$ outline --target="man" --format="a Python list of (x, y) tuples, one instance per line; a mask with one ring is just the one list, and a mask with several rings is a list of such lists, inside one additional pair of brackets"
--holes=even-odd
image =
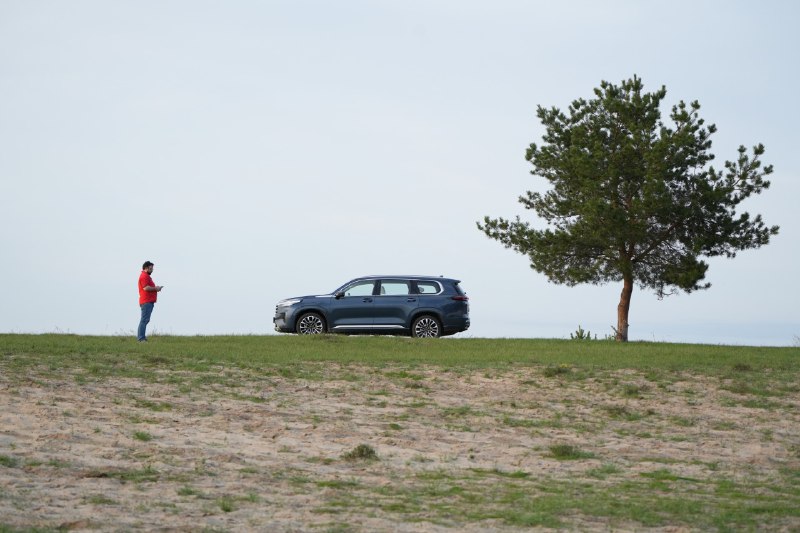
[(156, 286), (151, 277), (155, 265), (151, 261), (147, 261), (143, 264), (138, 283), (139, 295), (139, 302), (141, 310), (141, 317), (138, 329), (137, 337), (139, 342), (146, 342), (146, 327), (150, 320), (150, 317), (157, 299), (157, 293), (161, 291), (164, 286)]

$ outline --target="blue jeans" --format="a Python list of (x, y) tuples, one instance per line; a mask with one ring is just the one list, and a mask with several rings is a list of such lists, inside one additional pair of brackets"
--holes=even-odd
[(155, 303), (146, 303), (140, 305), (141, 311), (141, 317), (138, 329), (137, 339), (140, 341), (146, 340), (146, 328), (151, 316)]

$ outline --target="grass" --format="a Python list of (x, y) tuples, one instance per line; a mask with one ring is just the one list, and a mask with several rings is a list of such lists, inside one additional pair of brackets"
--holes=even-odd
[(589, 452), (582, 451), (574, 445), (564, 444), (551, 445), (549, 449), (551, 456), (559, 460), (576, 460), (593, 458), (595, 455)]
[(86, 503), (94, 505), (116, 505), (118, 502), (104, 495), (99, 494), (95, 495), (92, 495), (85, 498)]
[(343, 459), (350, 461), (370, 461), (377, 460), (378, 456), (374, 448), (369, 445), (364, 444), (360, 444), (353, 449), (343, 454)]
[(140, 441), (147, 442), (153, 440), (153, 436), (149, 433), (145, 431), (137, 431), (133, 433), (133, 438)]
[(8, 468), (16, 468), (19, 464), (19, 460), (13, 457), (4, 454), (0, 456), (0, 466)]
[(181, 496), (200, 496), (201, 492), (194, 488), (189, 486), (184, 486), (177, 490), (177, 494)]
[[(627, 482), (612, 481), (621, 472), (614, 466), (605, 466), (597, 470), (605, 481), (599, 485), (567, 480), (549, 481), (520, 472), (478, 471), (455, 474), (445, 471), (427, 472), (390, 487), (369, 485), (362, 483), (328, 487), (340, 490), (327, 494), (327, 502), (322, 504), (318, 512), (335, 513), (366, 508), (374, 512), (379, 510), (401, 516), (409, 523), (425, 516), (426, 521), (451, 526), (454, 512), (468, 522), (496, 521), (511, 527), (535, 527), (569, 529), (567, 518), (577, 513), (602, 519), (624, 529), (662, 528), (674, 523), (678, 515), (690, 529), (701, 530), (757, 529), (766, 517), (779, 518), (798, 517), (798, 510), (789, 508), (773, 495), (753, 501), (737, 498), (730, 501), (717, 501), (723, 490), (730, 494), (738, 494), (745, 489), (744, 485), (729, 480), (721, 488), (672, 474), (663, 468), (641, 476), (639, 481)], [(683, 494), (687, 486), (691, 487), (691, 494)]]
[[(0, 445), (0, 481), (60, 474), (111, 486), (133, 485), (144, 502), (150, 489), (165, 500), (132, 505), (123, 495), (92, 488), (82, 502), (144, 517), (150, 509), (184, 508), (199, 502), (203, 514), (233, 520), (252, 511), (263, 516), (304, 501), (309, 515), (321, 517), (313, 529), (343, 531), (367, 517), (424, 529), (427, 524), (450, 529), (511, 528), (600, 529), (800, 530), (800, 448), (787, 418), (797, 410), (800, 378), (800, 347), (787, 348), (507, 339), (415, 339), (384, 337), (294, 336), (153, 337), (144, 345), (131, 338), (64, 335), (0, 335), (0, 383), (15, 401), (15, 390), (33, 387), (41, 390), (65, 380), (88, 391), (113, 380), (131, 384), (130, 392), (109, 400), (107, 409), (125, 414), (127, 423), (158, 423), (158, 437), (128, 427), (127, 466), (100, 468), (55, 461), (55, 456)], [(235, 419), (231, 419), (230, 441), (214, 443), (219, 456), (192, 462), (165, 444), (170, 419), (228, 416), (221, 402), (245, 404), (245, 430), (258, 436), (260, 455), (237, 457)], [(751, 430), (770, 452), (788, 447), (789, 455), (764, 457), (764, 465), (732, 463), (725, 457), (713, 458), (714, 465), (672, 457), (669, 452)], [(364, 425), (373, 431), (356, 447), (345, 428), (327, 451), (303, 449), (305, 440), (335, 419), (352, 422), (357, 405), (381, 412)], [(320, 409), (277, 429), (268, 422), (291, 407), (294, 399), (273, 394), (278, 383), (288, 383), (290, 391), (311, 390), (338, 408), (330, 413)], [(450, 450), (423, 450), (411, 441), (404, 456), (396, 451), (420, 427), (455, 438), (457, 432), (469, 432), (470, 449), (458, 455)], [(520, 448), (535, 438), (542, 444), (524, 449), (528, 467), (504, 463), (502, 453), (487, 457), (480, 443), (512, 435)], [(14, 489), (14, 483), (0, 483), (0, 515), (25, 516), (26, 500), (45, 496)], [(521, 396), (480, 398), (482, 385), (505, 376)], [(474, 397), (467, 395), (446, 403), (438, 398), (454, 378), (473, 385)], [(80, 406), (60, 406), (56, 385), (51, 408), (71, 428), (81, 416)], [(730, 418), (704, 420), (710, 385), (719, 392), (718, 405)], [(0, 517), (0, 531), (32, 530), (44, 521), (3, 523)], [(660, 412), (660, 402), (692, 406), (682, 417)], [(134, 387), (147, 383), (164, 385), (154, 399)], [(92, 436), (62, 434), (65, 448)], [(654, 443), (652, 456), (635, 455), (637, 444)], [(278, 455), (281, 468), (262, 463), (268, 451)], [(621, 453), (597, 436), (626, 441)], [(593, 401), (582, 404), (570, 393), (591, 391)], [(220, 487), (223, 479), (235, 479), (234, 491)], [(768, 420), (783, 421), (784, 426), (762, 427)], [(741, 409), (750, 409), (744, 419), (736, 416)], [(294, 435), (294, 440), (280, 441), (283, 434)], [(43, 529), (59, 529), (61, 521)], [(341, 454), (340, 442), (350, 442)]]
[[(41, 375), (56, 374), (66, 367), (81, 370), (82, 380), (111, 376), (153, 379), (162, 370), (197, 372), (208, 372), (211, 368), (228, 366), (261, 372), (266, 369), (285, 378), (323, 379), (318, 368), (306, 364), (317, 362), (355, 363), (379, 366), (400, 361), (409, 366), (408, 370), (395, 371), (396, 377), (411, 381), (420, 380), (415, 365), (433, 365), (452, 370), (503, 368), (515, 365), (538, 365), (546, 367), (544, 373), (551, 376), (568, 375), (576, 370), (619, 369), (655, 370), (676, 372), (685, 371), (742, 376), (747, 373), (749, 386), (756, 387), (749, 374), (763, 372), (766, 368), (776, 372), (797, 372), (800, 368), (799, 348), (793, 347), (758, 347), (676, 344), (639, 342), (622, 344), (609, 342), (577, 343), (564, 340), (522, 339), (412, 339), (401, 337), (320, 336), (316, 337), (279, 336), (237, 336), (155, 337), (146, 345), (128, 337), (86, 336), (56, 334), (40, 335), (0, 334), (4, 372), (23, 373), (34, 367)], [(158, 410), (169, 409), (168, 404), (152, 404)], [(625, 394), (635, 395), (642, 392), (631, 387)]]
[(235, 509), (234, 503), (232, 498), (228, 497), (224, 497), (220, 499), (219, 498), (218, 503), (219, 507), (223, 512), (228, 513), (233, 512)]

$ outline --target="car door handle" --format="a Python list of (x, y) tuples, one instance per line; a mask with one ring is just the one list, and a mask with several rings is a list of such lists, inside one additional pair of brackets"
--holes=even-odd
[(407, 302), (414, 302), (418, 300), (415, 298), (409, 298), (408, 297)]
[(372, 302), (374, 300), (371, 298), (364, 298), (362, 301), (366, 303)]

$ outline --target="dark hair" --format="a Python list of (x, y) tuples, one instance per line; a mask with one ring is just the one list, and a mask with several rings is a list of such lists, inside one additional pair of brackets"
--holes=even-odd
[(149, 267), (150, 266), (154, 266), (154, 264), (153, 263), (149, 261), (145, 261), (142, 267), (143, 270)]

